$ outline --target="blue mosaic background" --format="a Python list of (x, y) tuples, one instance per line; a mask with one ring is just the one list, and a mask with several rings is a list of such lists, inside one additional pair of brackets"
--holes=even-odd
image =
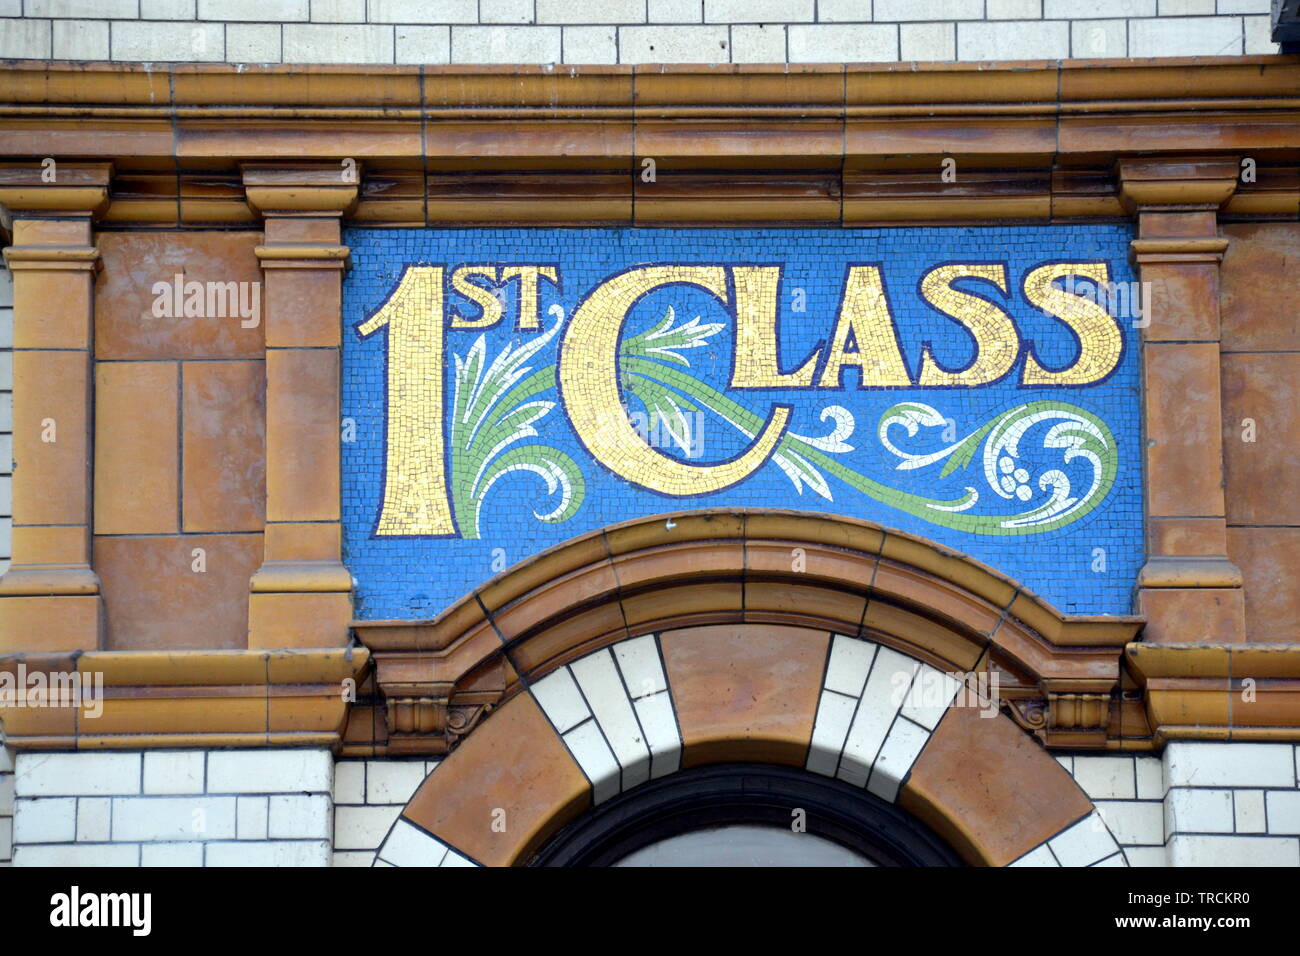
[[(880, 413), (902, 401), (924, 402), (955, 421), (959, 438), (1020, 403), (1051, 397), (1079, 406), (1106, 421), (1119, 444), (1118, 474), (1106, 500), (1076, 522), (1056, 531), (991, 537), (950, 530), (879, 502), (828, 474), (832, 502), (806, 487), (800, 492), (772, 460), (730, 490), (688, 499), (669, 499), (625, 482), (595, 463), (580, 447), (560, 407), (535, 423), (538, 443), (565, 450), (580, 465), (588, 488), (575, 516), (560, 524), (537, 521), (556, 504), (538, 476), (520, 471), (499, 480), (484, 502), (478, 540), (371, 537), (380, 505), (384, 469), (385, 331), (361, 340), (354, 329), (390, 295), (407, 263), (557, 265), (561, 287), (540, 281), (539, 315), (549, 328), (548, 308), (558, 301), (570, 317), (582, 298), (608, 276), (638, 264), (784, 264), (778, 318), (781, 369), (790, 372), (833, 332), (847, 263), (880, 263), (904, 361), (914, 377), (926, 342), (944, 368), (961, 369), (973, 358), (973, 340), (964, 329), (926, 304), (916, 290), (922, 274), (941, 262), (1006, 262), (1010, 293), (1005, 297), (988, 283), (962, 279), (955, 286), (1002, 303), (1045, 367), (1064, 368), (1077, 354), (1077, 341), (1066, 325), (1028, 305), (1020, 291), (1027, 270), (1048, 261), (1107, 261), (1114, 283), (1134, 281), (1126, 253), (1133, 233), (1124, 225), (893, 229), (623, 229), (347, 230), (353, 265), (344, 283), (343, 415), (356, 422), (355, 440), (342, 445), (344, 558), (357, 581), (357, 616), (366, 619), (430, 618), (495, 574), (494, 559), (511, 566), (540, 550), (602, 526), (640, 516), (699, 507), (777, 507), (856, 516), (935, 540), (973, 556), (1028, 586), (1067, 613), (1128, 613), (1143, 552), (1138, 337), (1130, 321), (1120, 320), (1125, 346), (1119, 368), (1102, 383), (1076, 388), (1023, 388), (1018, 385), (1025, 351), (1002, 382), (966, 389), (858, 390), (858, 370), (845, 368), (843, 390), (730, 391), (729, 396), (766, 418), (770, 402), (793, 403), (790, 432), (826, 436), (834, 423), (818, 419), (825, 405), (840, 404), (857, 419), (845, 462), (877, 482), (930, 497), (958, 497), (968, 485), (981, 489), (980, 509), (1024, 510), (1024, 502), (1003, 502), (986, 486), (978, 455), (969, 467), (940, 480), (941, 462), (913, 471), (897, 471), (895, 458), (876, 439)], [(623, 338), (657, 326), (671, 304), (680, 324), (695, 316), (726, 326), (703, 347), (682, 351), (692, 374), (726, 391), (735, 327), (721, 303), (702, 290), (675, 285), (649, 294), (630, 312)], [(536, 334), (515, 331), (517, 280), (505, 284), (505, 319), (493, 329), (447, 329), (446, 398), (452, 401), (455, 353), (463, 356), (485, 332), (488, 359)], [(707, 418), (697, 465), (730, 459), (750, 443), (725, 422)], [(1086, 473), (1061, 464), (1061, 450), (1043, 451), (1040, 426), (1021, 442), (1022, 457), (1033, 462), (1031, 488), (1044, 470), (1060, 467), (1072, 476)], [(946, 444), (933, 427), (911, 439), (897, 426), (889, 435), (900, 448), (927, 453)], [(448, 289), (447, 305), (474, 317), (478, 308)], [(528, 364), (537, 368), (555, 361), (554, 340)], [(806, 290), (806, 311), (792, 312), (792, 290)], [(1092, 571), (1095, 548), (1105, 549), (1105, 572)]]

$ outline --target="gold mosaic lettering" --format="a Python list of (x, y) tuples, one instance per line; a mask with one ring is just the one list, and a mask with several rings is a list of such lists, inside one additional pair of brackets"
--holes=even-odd
[(966, 328), (975, 340), (975, 358), (965, 370), (948, 372), (937, 364), (928, 345), (924, 348), (918, 384), (922, 387), (973, 387), (996, 381), (1011, 371), (1019, 352), (1019, 337), (1011, 318), (1002, 307), (977, 295), (954, 289), (951, 283), (960, 278), (971, 277), (989, 280), (1005, 293), (1007, 289), (1007, 277), (1005, 264), (944, 264), (931, 269), (922, 279), (920, 290), (925, 301)]
[(503, 282), (516, 277), (520, 278), (519, 314), (516, 328), (521, 331), (528, 330), (536, 330), (541, 327), (538, 308), (539, 277), (547, 279), (554, 284), (558, 281), (555, 267), (545, 266), (526, 265), (504, 267), (500, 273)]
[(1031, 271), (1024, 279), (1024, 295), (1031, 304), (1066, 323), (1079, 339), (1080, 347), (1076, 361), (1068, 368), (1058, 371), (1044, 369), (1030, 350), (1026, 357), (1022, 385), (1082, 386), (1102, 380), (1114, 370), (1121, 358), (1123, 342), (1119, 323), (1104, 306), (1086, 296), (1069, 293), (1054, 286), (1054, 281), (1071, 275), (1090, 279), (1104, 287), (1109, 287), (1109, 270), (1106, 263), (1048, 263)]
[(452, 272), (451, 281), (454, 291), (477, 304), (482, 311), (478, 319), (465, 317), (458, 314), (453, 315), (451, 324), (453, 328), (487, 328), (495, 325), (502, 319), (503, 307), (501, 300), (490, 290), (469, 281), (470, 276), (485, 276), (494, 284), (498, 282), (498, 269), (493, 266), (474, 265), (476, 266), (460, 266)]
[[(912, 386), (897, 342), (879, 268), (875, 266), (851, 266), (846, 281), (837, 322), (825, 365), (818, 385), (823, 388), (840, 388), (841, 368), (847, 365), (861, 367), (861, 388), (908, 387)], [(845, 349), (851, 332), (855, 340), (858, 351), (846, 353)]]
[(777, 324), (777, 298), (781, 270), (778, 266), (746, 267), (733, 267), (736, 298), (736, 342), (730, 388), (805, 388), (811, 386), (820, 356), (820, 350), (813, 353), (797, 371), (785, 374), (779, 371)]
[(382, 307), (357, 329), (363, 338), (386, 326), (388, 330), (387, 382), (388, 410), (384, 498), (375, 536), (448, 535), (456, 533), (446, 484), (443, 415), (444, 314), (443, 267), (415, 266), (406, 269), (399, 284)]
[(714, 492), (744, 479), (765, 462), (783, 436), (791, 409), (776, 406), (751, 446), (737, 458), (723, 464), (696, 466), (665, 456), (647, 444), (634, 428), (622, 404), (618, 359), (619, 335), (629, 310), (642, 297), (658, 287), (677, 283), (698, 286), (727, 304), (727, 281), (723, 266), (664, 265), (641, 267), (615, 276), (594, 290), (575, 312), (564, 335), (559, 364), (559, 389), (577, 435), (591, 454), (618, 476), (665, 495), (685, 496)]

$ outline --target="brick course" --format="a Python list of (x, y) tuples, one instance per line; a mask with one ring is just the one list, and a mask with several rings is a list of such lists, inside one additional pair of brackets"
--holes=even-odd
[(1065, 58), (1098, 58), (1273, 53), (1268, 0), (1099, 0), (1082, 9), (1072, 0), (792, 0), (490, 0), (446, 0), (435, 5), (407, 0), (145, 0), (29, 0), (25, 8), (15, 1), (0, 3), (0, 57), (84, 60), (408, 64), (733, 62), (858, 62)]

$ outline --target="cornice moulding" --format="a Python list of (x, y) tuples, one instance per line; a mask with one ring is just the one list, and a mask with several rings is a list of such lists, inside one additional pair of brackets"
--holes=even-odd
[[(1300, 217), (1300, 55), (1247, 57), (955, 64), (687, 65), (628, 67), (418, 67), (173, 65), (147, 70), (139, 65), (21, 61), (0, 62), (0, 156), (29, 177), (42, 157), (68, 155), (117, 163), (104, 222), (112, 226), (255, 227), (262, 216), (342, 216), (374, 226), (817, 223), (863, 226), (902, 223), (1044, 222), (1119, 219), (1154, 204), (1224, 205), (1224, 215), (1262, 219)], [(56, 199), (54, 190), (29, 197), (25, 184), (6, 205), (99, 202), (101, 195)], [(1256, 160), (1257, 181), (1233, 186), (1240, 156)], [(957, 163), (957, 182), (941, 182), (938, 164), (949, 157)], [(641, 163), (648, 157), (658, 165), (656, 182), (641, 181)], [(357, 183), (340, 181), (340, 162), (356, 162)], [(1171, 176), (1190, 154), (1205, 168)], [(1133, 167), (1121, 195), (1117, 162)]]
[(0, 671), (14, 676), (41, 674), (52, 689), (56, 676), (65, 688), (72, 674), (103, 690), (99, 701), (36, 706), (0, 699), (0, 719), (4, 723), (7, 745), (19, 750), (80, 749), (134, 749), (156, 747), (338, 746), (349, 707), (345, 681), (361, 682), (370, 662), (370, 652), (362, 647), (301, 650), (93, 651), (64, 654), (23, 654), (0, 656)]

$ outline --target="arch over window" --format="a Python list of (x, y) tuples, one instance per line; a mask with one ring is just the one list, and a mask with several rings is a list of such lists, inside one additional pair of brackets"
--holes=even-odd
[[(378, 865), (523, 865), (559, 852), (567, 834), (598, 826), (604, 805), (616, 808), (644, 787), (649, 801), (677, 775), (688, 785), (697, 769), (740, 765), (794, 768), (798, 777), (818, 775), (843, 799), (858, 795), (858, 826), (866, 828), (873, 807), (888, 806), (896, 827), (895, 852), (906, 834), (930, 833), (935, 858), (896, 855), (891, 862), (936, 862), (949, 851), (972, 864), (1124, 862), (1124, 856), (1083, 792), (1053, 757), (993, 705), (935, 666), (875, 641), (807, 627), (739, 623), (678, 628), (614, 642), (560, 664), (509, 699), (431, 773), (402, 812), (377, 855)], [(598, 847), (574, 843), (569, 857), (605, 862)], [(786, 781), (789, 770), (771, 771)]]
[(1009, 717), (1047, 743), (1077, 747), (1105, 747), (1118, 726), (1113, 703), (1124, 647), (1142, 626), (1140, 617), (1066, 616), (1016, 582), (966, 556), (921, 538), (855, 519), (792, 511), (745, 509), (684, 512), (635, 520), (587, 534), (530, 558), (499, 575), (431, 621), (355, 621), (353, 627), (373, 656), (386, 719), (346, 734), (376, 753), (445, 754), (467, 736), (483, 717), (559, 667), (591, 652), (634, 637), (720, 624), (768, 625), (865, 638), (947, 672), (996, 672)]

